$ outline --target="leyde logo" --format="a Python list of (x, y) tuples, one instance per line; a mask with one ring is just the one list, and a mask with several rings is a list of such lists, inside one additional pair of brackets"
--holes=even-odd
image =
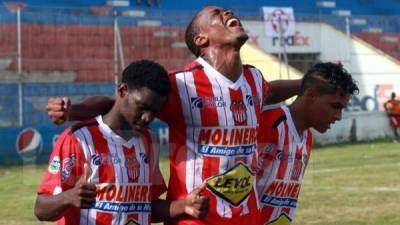
[(267, 223), (264, 225), (289, 225), (291, 224), (291, 220), (286, 214), (282, 213), (276, 220), (269, 222), (271, 223)]
[(222, 174), (212, 177), (207, 180), (207, 187), (216, 195), (225, 200), (234, 206), (239, 206), (252, 190), (254, 181), (254, 174), (246, 165), (242, 163), (238, 163), (233, 167), (228, 170)]

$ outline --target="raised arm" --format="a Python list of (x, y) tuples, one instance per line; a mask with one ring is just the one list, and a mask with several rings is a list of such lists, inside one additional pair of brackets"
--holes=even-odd
[(60, 125), (68, 121), (79, 120), (85, 120), (91, 118), (100, 114), (104, 114), (108, 112), (112, 107), (114, 103), (114, 98), (105, 96), (94, 96), (86, 99), (79, 103), (71, 105), (71, 100), (67, 97), (62, 97), (49, 98), (46, 108), (48, 115), (54, 123)]
[(265, 101), (264, 100), (264, 104), (273, 104), (281, 102), (296, 95), (300, 92), (301, 83), (301, 79), (297, 79), (299, 80), (281, 80), (271, 81), (270, 83), (272, 91), (271, 92), (267, 97)]

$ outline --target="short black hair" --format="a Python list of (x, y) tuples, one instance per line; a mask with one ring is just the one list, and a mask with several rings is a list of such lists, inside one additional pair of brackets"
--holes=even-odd
[(170, 81), (168, 77), (168, 73), (163, 66), (155, 62), (148, 60), (139, 60), (133, 62), (124, 69), (122, 73), (122, 83), (126, 83), (129, 90), (134, 90), (146, 87), (155, 92), (161, 96), (168, 96), (171, 90), (171, 86)]
[(302, 80), (300, 95), (303, 95), (306, 90), (311, 87), (315, 88), (319, 94), (333, 94), (337, 92), (337, 91), (341, 91), (341, 94), (348, 95), (352, 96), (359, 93), (359, 89), (355, 81), (347, 70), (343, 68), (343, 65), (329, 62), (325, 63), (319, 63), (315, 64), (312, 68), (307, 71)]
[(196, 14), (186, 28), (185, 35), (185, 42), (188, 48), (191, 52), (193, 54), (197, 57), (201, 56), (200, 55), (200, 48), (195, 44), (194, 39), (197, 34), (198, 36), (199, 30), (197, 23), (198, 14)]

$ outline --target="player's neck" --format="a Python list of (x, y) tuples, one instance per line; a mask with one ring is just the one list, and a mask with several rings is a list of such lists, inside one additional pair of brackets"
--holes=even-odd
[(239, 78), (242, 73), (242, 64), (240, 56), (240, 52), (235, 50), (227, 50), (215, 48), (210, 49), (206, 50), (205, 54), (202, 55), (203, 59), (206, 61), (214, 68), (219, 72), (230, 80), (234, 82), (236, 82)]
[(103, 122), (115, 133), (127, 141), (131, 139), (132, 137), (137, 136), (137, 133), (132, 130), (132, 128), (119, 111), (114, 107), (108, 112), (108, 113), (103, 116)]
[(306, 118), (303, 117), (306, 115), (304, 108), (297, 98), (289, 107), (292, 119), (298, 134), (300, 135), (308, 128)]

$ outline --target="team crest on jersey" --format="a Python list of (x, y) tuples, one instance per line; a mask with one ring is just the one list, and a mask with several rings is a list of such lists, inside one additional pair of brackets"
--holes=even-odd
[(136, 181), (140, 174), (140, 165), (138, 161), (135, 156), (136, 155), (128, 155), (126, 156), (125, 157), (125, 167), (127, 168), (128, 176), (131, 179)]
[(247, 124), (247, 112), (246, 106), (243, 101), (244, 100), (232, 100), (231, 103), (230, 109), (232, 113), (233, 117), (234, 120), (237, 125), (243, 125)]
[(291, 180), (295, 180), (298, 181), (301, 175), (303, 167), (302, 153), (302, 149), (300, 148), (296, 148), (296, 152), (295, 157), (293, 164), (293, 167), (291, 176)]
[(138, 222), (132, 219), (129, 219), (127, 223), (124, 225), (140, 225)]
[(218, 175), (212, 177), (207, 180), (207, 186), (214, 194), (230, 203), (231, 205), (235, 206), (239, 206), (249, 195), (253, 187), (254, 179), (254, 173), (244, 164), (240, 162), (230, 169), (226, 171), (222, 174)]
[(269, 222), (271, 223), (267, 223), (264, 225), (290, 225), (292, 220), (284, 213), (282, 213), (276, 220)]

